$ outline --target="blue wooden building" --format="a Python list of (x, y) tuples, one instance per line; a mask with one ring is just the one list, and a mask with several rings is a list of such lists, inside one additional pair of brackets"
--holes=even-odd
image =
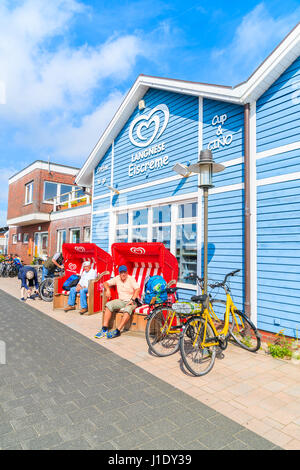
[(178, 258), (180, 269), (180, 298), (188, 298), (197, 288), (184, 278), (189, 271), (202, 272), (202, 196), (197, 175), (181, 176), (173, 171), (174, 164), (179, 163), (188, 166), (198, 160), (200, 149), (211, 148), (215, 162), (225, 165), (225, 171), (214, 176), (214, 188), (209, 191), (209, 278), (220, 281), (228, 271), (241, 268), (240, 275), (233, 279), (232, 286), (235, 301), (239, 307), (246, 309), (261, 330), (275, 332), (284, 329), (286, 335), (295, 336), (300, 325), (300, 59), (300, 25), (297, 25), (282, 42), (246, 81), (234, 87), (227, 87), (140, 75), (130, 90), (113, 119), (101, 137), (77, 176), (76, 182), (82, 186), (91, 186), (93, 190), (92, 223), (92, 242), (109, 251), (112, 243), (118, 241), (140, 242), (149, 241), (162, 241)]

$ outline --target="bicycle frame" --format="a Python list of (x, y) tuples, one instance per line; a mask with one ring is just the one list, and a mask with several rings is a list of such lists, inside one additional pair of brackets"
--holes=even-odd
[[(230, 294), (230, 292), (226, 291), (226, 307), (224, 319), (224, 326), (222, 330), (218, 332), (212, 319), (212, 315), (217, 321), (220, 321), (213, 309), (211, 302), (209, 303), (209, 307), (204, 309), (202, 316), (205, 320), (204, 329), (203, 340), (201, 344), (201, 348), (210, 347), (219, 345), (219, 340), (218, 338), (222, 336), (226, 338), (228, 337), (230, 318), (230, 312), (235, 322), (239, 332), (239, 324), (236, 315), (236, 313), (238, 310), (234, 304)], [(215, 341), (206, 343), (205, 341), (206, 339), (207, 326), (208, 322), (211, 327), (214, 333), (215, 337), (214, 336)], [(201, 325), (200, 325), (197, 332), (195, 339), (193, 343), (193, 348), (196, 345), (200, 331)], [(243, 326), (242, 318), (239, 316), (241, 322)]]

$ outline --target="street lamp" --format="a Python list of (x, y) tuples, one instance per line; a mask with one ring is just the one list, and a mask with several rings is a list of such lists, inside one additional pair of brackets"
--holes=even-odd
[(222, 165), (214, 162), (211, 150), (205, 149), (200, 152), (199, 160), (197, 163), (190, 165), (189, 170), (192, 172), (200, 174), (200, 181), (199, 188), (203, 188), (204, 208), (204, 293), (207, 294), (208, 266), (208, 190), (213, 187), (212, 180), (212, 176), (214, 173), (218, 173), (224, 170), (226, 168)]

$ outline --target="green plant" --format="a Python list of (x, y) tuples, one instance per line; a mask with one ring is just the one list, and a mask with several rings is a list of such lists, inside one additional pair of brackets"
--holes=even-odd
[(283, 333), (284, 330), (281, 330), (276, 336), (275, 342), (273, 343), (269, 343), (268, 346), (268, 351), (271, 356), (272, 354), (272, 357), (276, 358), (285, 359), (283, 358), (291, 359), (293, 351), (292, 350), (292, 346), (293, 340), (291, 340), (287, 339)]

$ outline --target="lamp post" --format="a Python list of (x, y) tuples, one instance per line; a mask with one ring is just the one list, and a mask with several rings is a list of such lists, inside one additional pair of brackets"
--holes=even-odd
[(205, 149), (200, 152), (199, 158), (198, 162), (189, 166), (188, 168), (191, 173), (196, 173), (200, 174), (200, 181), (199, 188), (203, 188), (204, 208), (204, 293), (207, 294), (207, 286), (208, 278), (207, 274), (208, 270), (208, 190), (213, 187), (212, 180), (212, 174), (220, 172), (226, 168), (222, 165), (214, 162), (211, 150)]

